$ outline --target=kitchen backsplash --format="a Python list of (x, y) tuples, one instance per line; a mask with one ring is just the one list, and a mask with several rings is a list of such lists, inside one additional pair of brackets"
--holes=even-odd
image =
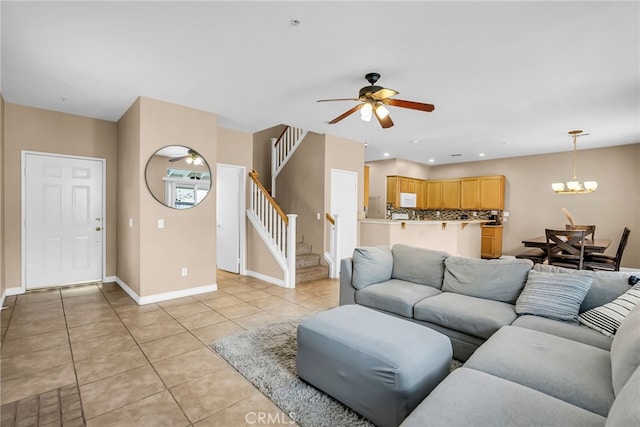
[[(404, 213), (408, 214), (410, 220), (449, 220), (462, 220), (466, 219), (473, 220), (489, 220), (493, 219), (491, 210), (426, 210), (407, 208), (397, 208), (393, 209), (387, 209), (387, 219), (391, 219), (391, 215), (394, 213)], [(502, 211), (498, 211), (497, 221), (502, 224)], [(474, 217), (474, 212), (478, 214)]]

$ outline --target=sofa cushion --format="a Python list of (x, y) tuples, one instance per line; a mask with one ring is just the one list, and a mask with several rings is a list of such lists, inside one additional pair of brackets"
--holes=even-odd
[(605, 426), (607, 427), (636, 426), (640, 425), (640, 406), (638, 403), (640, 400), (640, 368), (637, 368), (629, 380), (617, 395), (615, 400), (609, 412)]
[(400, 427), (464, 427), (525, 426), (603, 426), (606, 418), (522, 385), (479, 371), (463, 367), (455, 370), (406, 418)]
[(582, 275), (542, 272), (531, 270), (523, 290), (517, 300), (515, 309), (518, 314), (531, 314), (566, 321), (577, 321), (580, 306), (588, 291), (593, 279), (593, 275)]
[(595, 347), (538, 331), (512, 326), (505, 326), (497, 332), (471, 356), (464, 366), (470, 368), (479, 370), (534, 389), (603, 416), (607, 416), (608, 411), (615, 397), (611, 385), (610, 352)]
[(406, 317), (412, 318), (414, 313), (414, 305), (425, 298), (431, 297), (442, 292), (435, 288), (395, 279), (392, 279), (385, 282), (371, 285), (363, 289), (356, 291), (356, 302), (362, 305), (397, 314)]
[(488, 260), (452, 256), (445, 259), (445, 272), (442, 290), (475, 297), (510, 303), (515, 302), (527, 279), (527, 274), (533, 264), (530, 260), (522, 259)]
[(371, 284), (383, 282), (390, 279), (393, 267), (393, 260), (391, 250), (385, 246), (379, 246), (375, 247), (359, 247), (354, 249), (353, 258), (353, 275), (352, 284), (355, 289), (362, 289)]
[(617, 395), (640, 364), (640, 305), (636, 305), (623, 322), (617, 332), (613, 340), (611, 348), (611, 367), (613, 382), (613, 389)]
[(640, 301), (640, 284), (638, 284), (611, 302), (599, 307), (595, 307), (584, 312), (579, 315), (579, 319), (580, 323), (610, 337), (615, 335), (621, 324), (630, 312)]
[(391, 278), (403, 280), (423, 285), (427, 285), (441, 290), (445, 268), (443, 263), (449, 255), (445, 252), (412, 247), (400, 244), (395, 244), (392, 249), (393, 261), (393, 269)]
[(580, 308), (580, 313), (594, 307), (600, 306), (612, 301), (631, 287), (628, 283), (628, 278), (634, 273), (622, 272), (618, 272), (596, 271), (595, 273), (590, 271), (570, 269), (542, 264), (535, 264), (533, 270), (544, 272), (553, 272), (569, 274), (584, 274), (589, 275), (593, 274), (594, 279), (590, 288)]
[(516, 317), (513, 305), (496, 301), (447, 292), (438, 295), (424, 299), (414, 306), (414, 318), (420, 320), (429, 322), (485, 339), (489, 337), (504, 325), (510, 325)]
[(524, 315), (517, 318), (511, 325), (535, 330), (547, 333), (600, 348), (609, 351), (611, 347), (612, 338), (606, 336), (585, 326), (577, 325), (573, 322), (560, 321), (538, 316), (530, 315)]

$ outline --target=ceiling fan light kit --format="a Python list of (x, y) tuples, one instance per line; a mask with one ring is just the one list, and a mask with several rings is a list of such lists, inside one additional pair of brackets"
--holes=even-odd
[(589, 135), (588, 134), (584, 134), (582, 130), (573, 130), (568, 132), (573, 138), (573, 175), (571, 180), (565, 183), (559, 182), (553, 183), (551, 184), (553, 191), (559, 194), (581, 194), (594, 192), (597, 189), (598, 185), (597, 181), (584, 181), (584, 185), (577, 180), (576, 173), (577, 141), (577, 137)]
[(358, 98), (324, 99), (316, 102), (343, 101), (358, 101), (362, 102), (339, 116), (328, 122), (330, 124), (335, 124), (357, 111), (360, 109), (361, 119), (367, 122), (371, 120), (373, 114), (383, 128), (388, 128), (393, 126), (394, 124), (389, 115), (389, 111), (385, 106), (392, 106), (428, 112), (433, 111), (435, 107), (431, 104), (427, 104), (413, 101), (406, 101), (391, 98), (399, 93), (394, 90), (375, 85), (380, 77), (379, 73), (372, 72), (365, 75), (365, 79), (371, 84), (360, 89)]

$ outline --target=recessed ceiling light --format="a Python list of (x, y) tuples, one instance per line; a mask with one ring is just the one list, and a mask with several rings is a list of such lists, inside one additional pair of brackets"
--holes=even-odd
[(479, 157), (484, 157), (485, 155), (485, 153), (479, 153)]
[(390, 153), (386, 152), (382, 154), (384, 155), (383, 156), (387, 157), (390, 156)]
[(420, 141), (416, 140), (411, 140), (410, 143), (415, 144), (416, 144)]
[(429, 159), (428, 162), (431, 163), (435, 162), (435, 159)]

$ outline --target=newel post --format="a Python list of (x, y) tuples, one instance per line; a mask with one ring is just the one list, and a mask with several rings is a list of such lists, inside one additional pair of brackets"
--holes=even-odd
[(296, 276), (296, 222), (297, 214), (287, 214), (288, 219), (287, 234), (287, 258), (288, 270), (287, 275), (285, 278), (285, 287), (290, 288), (295, 288)]
[(339, 215), (334, 215), (333, 239), (332, 256), (334, 260), (334, 265), (332, 269), (332, 273), (331, 278), (339, 278), (340, 266), (339, 252), (340, 236)]

